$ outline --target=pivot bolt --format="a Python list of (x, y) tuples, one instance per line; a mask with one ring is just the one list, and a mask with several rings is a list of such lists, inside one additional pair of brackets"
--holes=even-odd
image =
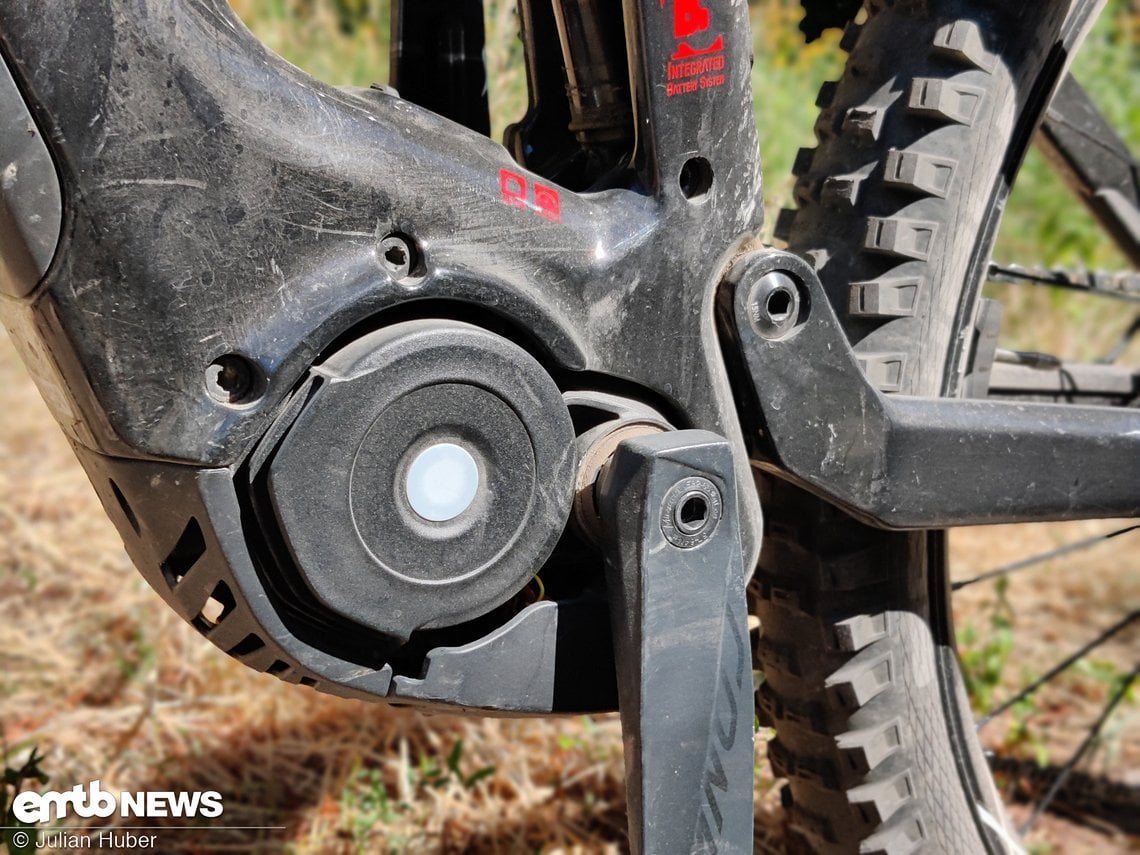
[(773, 271), (766, 274), (753, 286), (748, 298), (748, 309), (750, 322), (758, 334), (768, 339), (780, 339), (790, 333), (799, 323), (801, 312), (801, 300), (798, 285), (792, 277), (780, 271)]

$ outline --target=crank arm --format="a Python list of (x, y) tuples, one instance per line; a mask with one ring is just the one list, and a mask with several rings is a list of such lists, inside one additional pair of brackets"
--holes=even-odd
[(773, 251), (742, 256), (728, 276), (731, 290), (721, 296), (764, 427), (762, 467), (796, 481), (872, 523), (886, 528), (927, 528), (982, 524), (1140, 516), (1140, 410), (1135, 409), (884, 396), (867, 381), (811, 266), (796, 255)]
[(736, 485), (730, 444), (715, 434), (685, 430), (624, 441), (598, 483), (599, 507), (609, 523), (607, 574), (625, 749), (631, 851), (638, 853), (744, 853), (752, 851), (753, 697), (741, 544), (735, 504)]

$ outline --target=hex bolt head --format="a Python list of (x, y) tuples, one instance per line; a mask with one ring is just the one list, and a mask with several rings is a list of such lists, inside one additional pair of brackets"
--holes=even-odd
[(701, 545), (709, 540), (717, 528), (723, 515), (723, 501), (720, 491), (711, 480), (701, 477), (689, 477), (681, 480), (669, 490), (662, 505), (661, 518), (662, 533), (671, 544), (683, 549), (690, 549)]
[(418, 254), (414, 245), (410, 240), (400, 235), (393, 234), (383, 239), (379, 247), (379, 258), (384, 268), (394, 280), (404, 280), (411, 276), (418, 263)]
[(208, 366), (205, 373), (205, 384), (207, 393), (217, 402), (232, 406), (244, 406), (255, 402), (264, 393), (265, 379), (250, 360), (238, 354), (231, 353), (221, 356)]
[(779, 339), (790, 333), (799, 324), (801, 313), (801, 302), (799, 284), (789, 275), (780, 271), (772, 271), (761, 277), (751, 289), (748, 300), (748, 311), (751, 324), (758, 334), (768, 339)]

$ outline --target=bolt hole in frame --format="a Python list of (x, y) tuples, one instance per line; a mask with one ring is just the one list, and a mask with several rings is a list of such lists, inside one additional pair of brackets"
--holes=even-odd
[[(512, 183), (510, 186), (512, 198), (519, 199), (523, 203), (518, 207), (525, 207), (538, 213), (548, 219), (553, 219), (554, 210), (550, 202), (550, 198), (547, 192), (550, 188), (540, 183), (536, 185), (528, 180), (525, 185)], [(694, 194), (685, 191), (686, 186), (692, 187), (701, 185), (682, 181), (680, 182), (683, 193), (686, 197), (691, 199)], [(772, 313), (775, 321), (780, 313), (777, 311)]]
[(254, 363), (239, 354), (224, 354), (211, 363), (206, 373), (207, 390), (211, 396), (222, 403), (234, 406), (252, 405), (264, 393), (266, 380), (263, 374)]

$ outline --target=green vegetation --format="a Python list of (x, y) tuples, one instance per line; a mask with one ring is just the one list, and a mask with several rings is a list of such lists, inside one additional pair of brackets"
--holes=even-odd
[(495, 766), (485, 766), (468, 775), (461, 770), (461, 762), (464, 742), (460, 739), (455, 742), (446, 759), (445, 768), (439, 768), (432, 758), (422, 758), (420, 766), (420, 780), (422, 785), (439, 788), (455, 782), (465, 790), (471, 790), (482, 780), (495, 774)]
[[(27, 759), (18, 766), (8, 765), (10, 756), (9, 752), (4, 753), (4, 766), (3, 776), (0, 780), (0, 822), (5, 828), (0, 838), (6, 845), (10, 855), (28, 855), (37, 851), (35, 825), (21, 822), (10, 807), (18, 795), (29, 785), (38, 784), (45, 787), (49, 782), (50, 777), (41, 770), (40, 765), (44, 758), (33, 748)], [(26, 828), (30, 834), (23, 832)]]
[[(1008, 598), (1009, 579), (1002, 577), (994, 584), (994, 600), (983, 605), (958, 633), (958, 648), (961, 670), (972, 708), (978, 717), (985, 716), (1011, 692), (1004, 679), (1015, 645), (1015, 612)], [(1038, 710), (1033, 695), (1016, 702), (1010, 711), (1011, 722), (1002, 742), (1003, 751), (1018, 754), (1032, 754), (1043, 767), (1048, 761), (1047, 746), (1040, 732), (1031, 726), (1031, 719)], [(1022, 674), (1018, 685), (1031, 683), (1035, 675)], [(982, 629), (973, 621), (980, 620)]]
[[(483, 766), (469, 773), (463, 770), (464, 742), (457, 738), (441, 766), (434, 755), (423, 753), (415, 765), (407, 764), (391, 788), (382, 769), (358, 763), (347, 778), (340, 799), (341, 812), (349, 835), (359, 852), (373, 851), (373, 837), (379, 829), (391, 826), (411, 811), (417, 798), (432, 790), (441, 790), (453, 786), (466, 793), (474, 791), (480, 782), (495, 776), (496, 766)], [(403, 837), (388, 835), (384, 841), (389, 851), (403, 851), (402, 846), (408, 842)]]
[[(383, 772), (379, 769), (357, 766), (346, 782), (341, 797), (341, 809), (347, 825), (347, 830), (357, 851), (367, 851), (368, 841), (378, 827), (390, 826), (398, 820), (400, 813), (408, 806), (392, 799), (385, 784)], [(407, 843), (402, 837), (397, 840), (388, 840), (389, 844), (395, 846)]]
[[(962, 674), (973, 711), (980, 720), (1022, 687), (1031, 685), (1041, 674), (1023, 667), (1015, 677), (1009, 674), (1018, 646), (1016, 611), (1009, 597), (1009, 578), (1001, 576), (993, 585), (993, 597), (975, 607), (957, 633), (958, 651)], [(1077, 661), (1070, 669), (1058, 675), (1038, 692), (1021, 699), (1010, 708), (1008, 724), (998, 745), (1003, 753), (1033, 757), (1042, 768), (1051, 762), (1046, 737), (1048, 727), (1036, 720), (1062, 697), (1070, 704), (1079, 699), (1088, 700), (1095, 707), (1116, 694), (1129, 678), (1129, 672), (1111, 661), (1087, 656)], [(1097, 756), (1103, 756), (1106, 767), (1115, 761), (1119, 748), (1119, 726), (1107, 728), (1098, 739), (1086, 763), (1091, 765)], [(1140, 698), (1140, 688), (1133, 684), (1123, 698), (1124, 705), (1134, 705)]]
[(815, 145), (812, 129), (819, 112), (814, 100), (823, 81), (839, 79), (846, 56), (839, 50), (839, 32), (827, 30), (820, 39), (806, 45), (797, 27), (803, 11), (797, 0), (780, 0), (780, 2), (751, 4), (755, 60), (752, 77), (765, 186), (765, 206), (768, 214), (765, 238), (770, 241), (776, 213), (782, 208), (794, 207), (792, 167), (796, 153), (802, 147)]
[(321, 79), (336, 84), (366, 86), (373, 82), (386, 82), (388, 77), (389, 29), (388, 0), (231, 0), (231, 5), (243, 20), (268, 47), (289, 61)]
[(995, 599), (981, 607), (977, 616), (981, 621), (981, 629), (973, 622), (967, 623), (958, 633), (958, 646), (964, 681), (974, 710), (979, 716), (987, 714), (995, 705), (997, 691), (1001, 688), (1003, 675), (1014, 646), (1014, 611), (1006, 596), (1009, 581), (1002, 577), (995, 586)]

